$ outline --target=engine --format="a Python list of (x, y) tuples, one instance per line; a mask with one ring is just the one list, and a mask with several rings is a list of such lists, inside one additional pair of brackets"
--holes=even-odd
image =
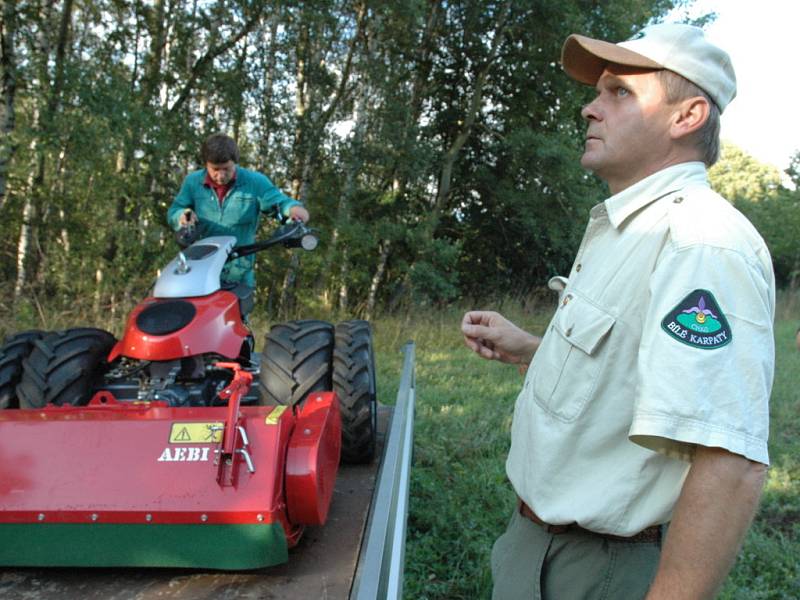
[[(118, 401), (158, 401), (165, 402), (172, 407), (190, 407), (223, 405), (227, 402), (219, 399), (218, 394), (230, 383), (232, 376), (229, 370), (216, 368), (215, 363), (221, 358), (215, 355), (201, 355), (166, 361), (145, 361), (123, 358), (106, 374), (100, 388), (113, 394)], [(241, 400), (244, 404), (253, 403), (258, 400), (257, 386), (253, 386), (249, 394)]]

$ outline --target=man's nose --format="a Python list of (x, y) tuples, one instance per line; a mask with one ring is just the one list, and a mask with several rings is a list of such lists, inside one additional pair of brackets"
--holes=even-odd
[(601, 120), (600, 113), (597, 106), (597, 101), (596, 99), (583, 106), (581, 113), (582, 118), (586, 120)]

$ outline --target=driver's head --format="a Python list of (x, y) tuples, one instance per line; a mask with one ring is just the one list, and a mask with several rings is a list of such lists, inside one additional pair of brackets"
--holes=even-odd
[(235, 174), (236, 164), (239, 160), (239, 149), (234, 139), (222, 133), (210, 135), (203, 143), (201, 149), (201, 158), (207, 170), (209, 176), (217, 185), (224, 185), (230, 182)]

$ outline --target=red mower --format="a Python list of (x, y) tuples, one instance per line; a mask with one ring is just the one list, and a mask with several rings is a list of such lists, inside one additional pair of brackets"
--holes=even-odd
[(243, 317), (253, 308), (252, 289), (219, 284), (225, 262), (278, 245), (314, 250), (318, 238), (300, 222), (280, 227), (270, 239), (240, 248), (230, 236), (208, 237), (189, 246), (164, 268), (149, 296), (131, 312), (121, 340), (100, 329), (79, 328), (51, 333), (30, 331), (10, 336), (0, 350), (0, 454), (0, 564), (23, 566), (168, 566), (231, 569), (257, 568), (285, 562), (306, 526), (325, 523), (340, 459), (355, 463), (371, 462), (375, 453), (376, 421), (375, 371), (370, 326), (366, 321), (347, 321), (334, 326), (324, 321), (300, 320), (272, 326), (263, 353), (253, 353), (253, 337)]

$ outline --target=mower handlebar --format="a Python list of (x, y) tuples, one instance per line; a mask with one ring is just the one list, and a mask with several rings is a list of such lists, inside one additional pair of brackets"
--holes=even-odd
[(300, 221), (295, 221), (279, 227), (269, 239), (247, 245), (239, 246), (234, 248), (228, 258), (229, 261), (234, 259), (253, 254), (270, 247), (281, 243), (288, 248), (293, 248), (298, 247), (310, 251), (315, 249), (318, 243), (318, 238), (315, 232)]

